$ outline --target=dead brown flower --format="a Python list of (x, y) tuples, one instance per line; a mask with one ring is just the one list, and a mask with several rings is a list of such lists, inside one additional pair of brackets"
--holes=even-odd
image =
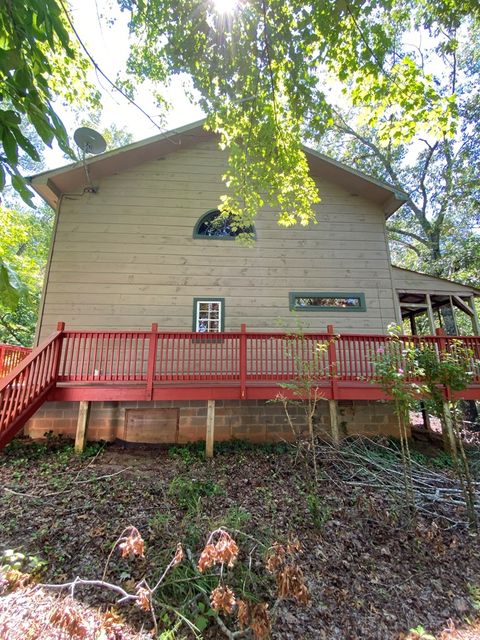
[(149, 590), (143, 587), (137, 587), (136, 594), (137, 597), (136, 604), (138, 607), (145, 611), (151, 611), (151, 595)]
[(268, 613), (268, 603), (260, 603), (253, 606), (251, 616), (252, 618), (251, 627), (255, 640), (263, 640), (269, 636), (271, 631), (270, 619)]
[[(200, 572), (217, 564), (226, 564), (231, 569), (234, 565), (238, 556), (238, 546), (231, 536), (225, 531), (220, 529), (212, 533), (207, 543), (200, 556), (198, 564), (198, 568)], [(212, 541), (216, 534), (218, 539), (214, 545)]]
[(219, 611), (223, 611), (228, 614), (231, 614), (233, 610), (236, 603), (234, 594), (230, 587), (220, 585), (212, 591), (210, 598), (211, 605), (214, 610)]
[(126, 557), (131, 555), (135, 555), (143, 558), (144, 554), (145, 546), (144, 541), (139, 531), (133, 526), (128, 536), (119, 545), (121, 552), (122, 557)]
[(201, 573), (207, 568), (213, 567), (216, 562), (216, 547), (212, 544), (207, 544), (203, 550), (200, 556), (198, 564), (198, 568)]
[(250, 620), (250, 611), (249, 605), (245, 600), (238, 599), (236, 605), (237, 603), (237, 617), (240, 627), (242, 630), (249, 626)]
[(175, 566), (179, 564), (183, 561), (184, 557), (184, 554), (183, 549), (180, 543), (178, 543), (176, 548), (176, 552), (173, 561), (173, 566)]
[(276, 577), (279, 597), (284, 598), (293, 598), (300, 604), (306, 605), (310, 600), (310, 595), (305, 583), (302, 571), (298, 566), (291, 564), (287, 564), (277, 573)]
[(67, 603), (64, 602), (54, 608), (50, 615), (49, 622), (58, 628), (66, 632), (70, 638), (86, 638), (89, 633), (89, 628), (84, 619), (80, 611)]
[(266, 568), (269, 573), (276, 573), (284, 562), (285, 560), (286, 550), (284, 546), (277, 542), (274, 542), (272, 546), (269, 550), (266, 564)]
[(238, 546), (231, 536), (223, 530), (216, 545), (217, 563), (225, 563), (230, 568), (234, 567), (238, 554)]

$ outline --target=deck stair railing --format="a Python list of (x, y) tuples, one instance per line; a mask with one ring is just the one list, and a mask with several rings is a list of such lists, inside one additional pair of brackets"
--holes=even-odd
[(14, 345), (0, 344), (0, 379), (4, 377), (18, 365), (21, 360), (22, 360), (31, 352), (30, 348)]
[(0, 449), (9, 442), (43, 403), (51, 389), (56, 385), (63, 340), (63, 324), (59, 323), (57, 330), (43, 343), (23, 359), (4, 379), (0, 380)]

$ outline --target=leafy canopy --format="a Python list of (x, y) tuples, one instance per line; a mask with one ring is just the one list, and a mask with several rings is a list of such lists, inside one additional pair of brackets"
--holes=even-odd
[(208, 126), (221, 135), (221, 144), (229, 151), (229, 165), (225, 180), (229, 190), (222, 207), (225, 213), (238, 217), (243, 224), (250, 224), (260, 206), (267, 204), (276, 210), (281, 225), (306, 224), (315, 220), (313, 206), (320, 199), (315, 184), (310, 175), (301, 144), (302, 135), (319, 136), (332, 121), (332, 110), (327, 95), (328, 84), (332, 79), (348, 84), (353, 105), (375, 102), (369, 116), (369, 126), (389, 118), (390, 125), (379, 129), (380, 136), (387, 134), (395, 141), (408, 141), (420, 130), (432, 135), (451, 135), (455, 129), (457, 115), (455, 95), (443, 95), (430, 75), (412, 57), (398, 49), (400, 33), (416, 28), (429, 29), (433, 37), (440, 29), (457, 27), (470, 14), (478, 13), (477, 0), (464, 0), (460, 3), (443, 0), (331, 0), (327, 2), (291, 0), (240, 0), (233, 14), (221, 13), (212, 0), (118, 0), (120, 7), (131, 12), (131, 29), (137, 40), (131, 51), (129, 71), (139, 83), (146, 78), (163, 83), (175, 74), (188, 73), (201, 97), (201, 105), (208, 115)]
[(433, 69), (432, 76), (438, 91), (445, 96), (455, 96), (456, 112), (456, 127), (451, 135), (427, 136), (422, 130), (408, 143), (395, 141), (396, 127), (389, 127), (390, 119), (382, 116), (373, 127), (369, 125), (369, 117), (376, 102), (361, 106), (335, 109), (332, 126), (319, 142), (322, 150), (336, 158), (371, 175), (388, 181), (408, 194), (407, 202), (389, 221), (393, 261), (400, 265), (441, 276), (467, 281), (476, 286), (480, 285), (480, 185), (477, 174), (480, 158), (480, 27), (467, 29), (455, 29), (443, 33), (433, 41), (419, 42), (414, 49), (411, 43), (403, 45), (418, 63)]
[(25, 131), (24, 124), (27, 120), (31, 124), (43, 143), (50, 146), (55, 138), (63, 150), (71, 156), (67, 133), (52, 104), (53, 99), (61, 97), (68, 102), (85, 101), (97, 104), (99, 96), (86, 81), (87, 62), (72, 39), (65, 21), (62, 0), (5, 0), (0, 3), (0, 192), (4, 188), (7, 178), (26, 203), (31, 204), (32, 194), (19, 170), (19, 155), (23, 152), (36, 162), (40, 161), (39, 148), (32, 143)]
[(3, 231), (0, 247), (0, 342), (15, 343), (31, 346), (33, 340), (38, 309), (53, 222), (53, 212), (46, 206), (38, 211), (15, 209), (0, 206), (0, 227)]

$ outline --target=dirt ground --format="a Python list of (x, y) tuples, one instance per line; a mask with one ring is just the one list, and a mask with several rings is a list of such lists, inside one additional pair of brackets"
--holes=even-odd
[[(356, 481), (355, 471), (332, 461), (327, 449), (318, 451), (319, 479), (314, 488), (311, 468), (293, 446), (251, 447), (241, 443), (219, 446), (213, 460), (204, 460), (201, 447), (148, 450), (126, 449), (114, 445), (90, 446), (83, 457), (74, 456), (70, 445), (59, 441), (40, 446), (17, 440), (0, 455), (0, 509), (1, 553), (8, 549), (25, 554), (21, 569), (39, 571), (41, 582), (65, 582), (80, 576), (87, 579), (100, 578), (113, 543), (125, 528), (134, 524), (146, 541), (145, 559), (132, 562), (113, 554), (106, 577), (129, 591), (144, 577), (154, 582), (173, 554), (179, 541), (197, 560), (210, 532), (221, 525), (231, 532), (240, 549), (240, 563), (226, 578), (235, 590), (257, 602), (266, 600), (272, 608), (275, 598), (275, 584), (264, 568), (265, 551), (274, 542), (297, 538), (302, 546), (297, 559), (310, 594), (310, 602), (304, 607), (287, 598), (276, 605), (272, 639), (379, 640), (407, 638), (480, 639), (480, 633), (473, 625), (480, 602), (480, 557), (477, 535), (455, 524), (455, 514), (461, 514), (462, 506), (450, 506), (451, 520), (445, 519), (445, 511), (419, 517), (413, 524), (398, 500)], [(175, 622), (174, 608), (201, 627), (204, 639), (226, 638), (202, 603), (200, 590), (214, 587), (216, 578), (201, 578), (187, 562), (174, 569), (160, 592), (162, 624), (171, 629)], [(151, 627), (151, 617), (126, 605), (118, 611), (138, 629)], [(112, 594), (96, 590), (83, 590), (76, 596), (92, 604), (105, 606), (112, 601)], [(432, 473), (452, 473), (439, 458), (431, 461)], [(173, 638), (194, 637), (185, 625), (181, 624)], [(235, 619), (223, 617), (229, 629), (237, 629)]]

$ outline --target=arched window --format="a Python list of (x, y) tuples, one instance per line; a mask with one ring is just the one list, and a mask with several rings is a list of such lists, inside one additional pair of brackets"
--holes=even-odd
[(231, 228), (235, 226), (229, 217), (221, 217), (219, 209), (207, 211), (198, 221), (194, 227), (193, 236), (195, 238), (233, 239), (241, 234), (255, 234), (255, 230), (253, 226)]

